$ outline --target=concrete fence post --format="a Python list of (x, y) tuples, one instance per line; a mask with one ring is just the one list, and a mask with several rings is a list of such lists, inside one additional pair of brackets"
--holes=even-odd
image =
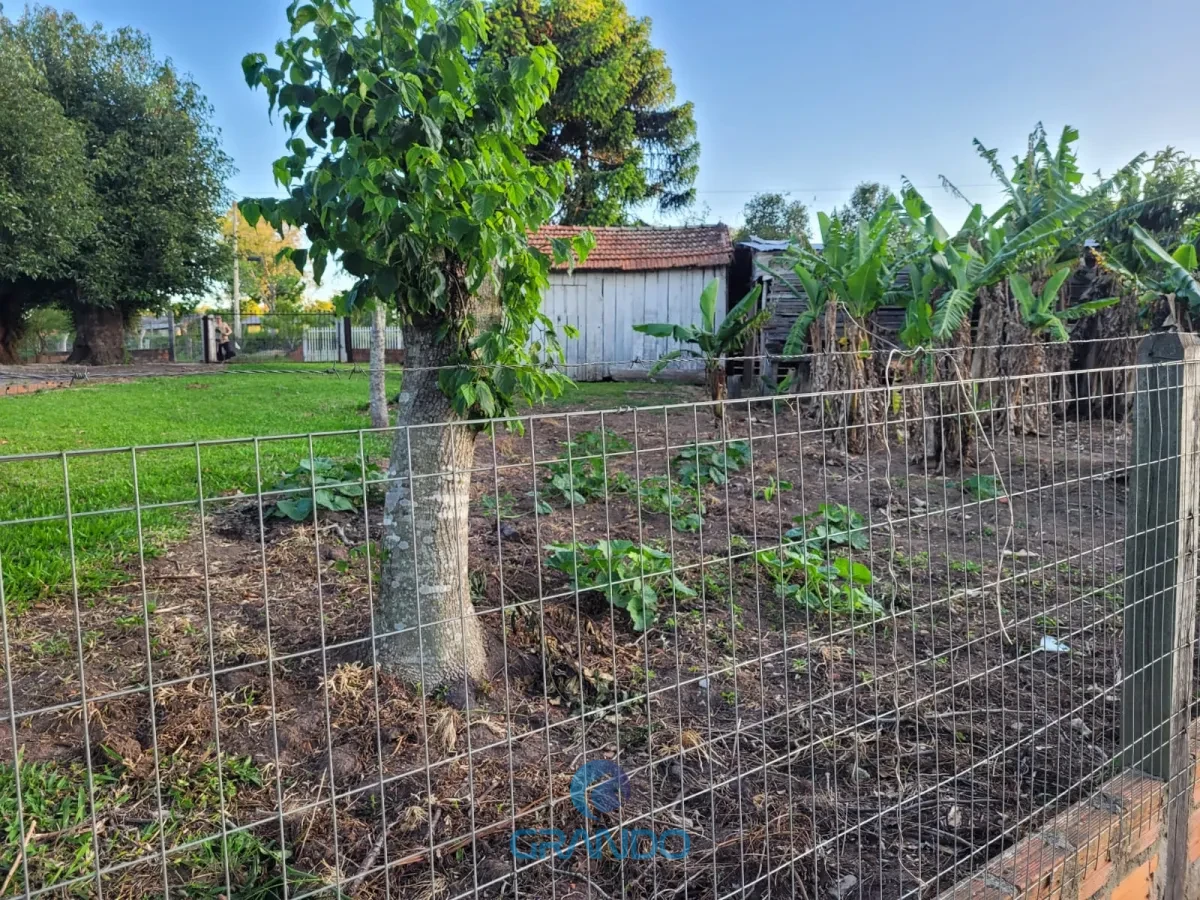
[(1192, 766), (1189, 742), (1191, 689), (1196, 616), (1197, 530), (1200, 501), (1200, 338), (1190, 334), (1162, 333), (1148, 336), (1140, 346), (1136, 376), (1133, 440), (1125, 546), (1124, 647), (1122, 697), (1122, 741), (1124, 766), (1165, 781), (1167, 793), (1165, 830), (1167, 834), (1163, 881), (1181, 891), (1163, 896), (1181, 896), (1187, 867), (1187, 829)]

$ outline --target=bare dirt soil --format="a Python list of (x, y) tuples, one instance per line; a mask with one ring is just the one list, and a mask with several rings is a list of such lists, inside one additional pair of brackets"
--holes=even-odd
[[(49, 762), (75, 780), (61, 796), (80, 806), (71, 826), (30, 838), (33, 886), (85, 876), (100, 863), (104, 896), (283, 896), (325, 891), (355, 897), (933, 897), (1107, 778), (1118, 742), (1120, 619), (1127, 447), (1123, 425), (1058, 416), (1047, 435), (997, 435), (975, 470), (938, 477), (897, 443), (847, 458), (806, 411), (749, 401), (717, 428), (707, 410), (687, 407), (538, 418), (521, 434), (478, 439), (468, 565), (493, 671), (469, 704), (454, 691), (426, 693), (372, 666), (372, 601), (381, 505), (300, 524), (265, 518), (247, 497), (214, 498), (190, 539), (133, 568), (130, 583), (99, 596), (57, 597), (8, 622), (10, 698), (0, 696), (0, 721), (14, 721), (22, 768)], [(753, 461), (704, 489), (706, 516), (701, 532), (679, 532), (630, 492), (611, 492), (572, 509), (546, 495), (546, 467), (572, 438), (604, 427), (633, 447), (607, 459), (609, 485), (663, 474), (686, 445), (714, 441), (747, 441)], [(869, 568), (880, 615), (835, 613), (779, 596), (755, 550), (780, 546), (795, 518), (825, 504), (846, 505), (864, 516), (868, 546), (838, 551)], [(571, 775), (586, 759), (614, 759), (631, 778), (630, 799), (589, 826), (686, 830), (691, 850), (683, 860), (596, 858), (514, 859), (510, 838), (515, 828), (589, 828), (568, 798)], [(696, 597), (677, 595), (660, 582), (658, 623), (642, 634), (598, 592), (575, 592), (563, 574), (544, 565), (548, 543), (603, 539), (655, 543)], [(0, 879), (15, 865), (9, 896), (25, 889), (13, 846), (0, 852)], [(13, 761), (13, 735), (0, 727), (0, 760)], [(75, 884), (70, 896), (94, 896), (93, 879)], [(536, 513), (534, 488), (555, 510)], [(483, 496), (501, 497), (499, 518)]]

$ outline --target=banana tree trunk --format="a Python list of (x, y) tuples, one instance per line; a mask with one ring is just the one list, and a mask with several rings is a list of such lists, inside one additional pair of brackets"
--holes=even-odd
[[(468, 515), (476, 429), (459, 423), (448, 398), (439, 387), (436, 367), (449, 365), (463, 345), (437, 339), (441, 322), (420, 318), (406, 328), (406, 372), (397, 412), (398, 433), (394, 436), (383, 522), (384, 560), (378, 604), (378, 627), (390, 636), (380, 644), (379, 659), (385, 670), (428, 688), (439, 685), (466, 688), (485, 676), (486, 654), (483, 632), (472, 604), (469, 579)], [(498, 299), (491, 292), (471, 299), (468, 308), (481, 329), (497, 319), (499, 311)]]
[(727, 397), (727, 380), (725, 367), (721, 360), (706, 364), (706, 377), (711, 399), (715, 401), (712, 408), (714, 417), (718, 423), (724, 419), (725, 401)]

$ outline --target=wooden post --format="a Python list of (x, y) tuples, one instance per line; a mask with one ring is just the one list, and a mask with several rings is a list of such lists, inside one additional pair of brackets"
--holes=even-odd
[(1125, 766), (1167, 782), (1166, 834), (1168, 839), (1164, 869), (1165, 896), (1183, 896), (1191, 791), (1190, 706), (1196, 614), (1197, 540), (1200, 505), (1200, 338), (1190, 334), (1164, 333), (1147, 336), (1139, 350), (1134, 413), (1133, 458), (1126, 526), (1122, 738)]

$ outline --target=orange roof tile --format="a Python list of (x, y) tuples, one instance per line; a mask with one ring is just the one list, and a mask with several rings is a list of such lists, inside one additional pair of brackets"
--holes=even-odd
[[(551, 238), (569, 238), (587, 229), (595, 236), (596, 244), (585, 263), (576, 269), (635, 271), (729, 265), (734, 255), (728, 227), (724, 224), (709, 226), (662, 227), (613, 227), (546, 225), (530, 237), (531, 245), (549, 254)], [(557, 270), (567, 266), (555, 266)]]

